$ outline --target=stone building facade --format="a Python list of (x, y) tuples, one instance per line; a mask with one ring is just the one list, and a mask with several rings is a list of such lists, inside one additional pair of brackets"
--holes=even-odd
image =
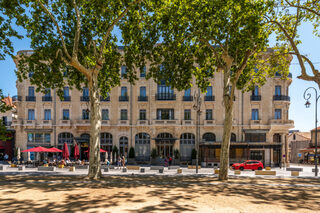
[[(159, 156), (164, 157), (174, 155), (175, 150), (179, 150), (181, 163), (191, 161), (191, 151), (195, 148), (196, 128), (196, 112), (193, 108), (195, 101), (194, 92), (198, 90), (196, 86), (187, 91), (178, 91), (165, 85), (157, 85), (152, 79), (146, 80), (144, 72), (139, 74), (139, 79), (133, 86), (125, 79), (121, 79), (121, 86), (112, 89), (107, 99), (101, 98), (102, 119), (101, 138), (101, 148), (111, 152), (112, 147), (117, 146), (121, 154), (127, 155), (129, 148), (134, 146), (137, 162), (144, 162), (149, 160), (152, 149), (156, 149)], [(266, 165), (276, 165), (285, 160), (283, 156), (288, 152), (288, 129), (293, 128), (293, 121), (288, 118), (290, 99), (288, 95), (288, 89), (291, 82), (291, 76), (284, 81), (280, 76), (276, 76), (268, 80), (262, 88), (256, 87), (254, 91), (243, 93), (237, 90), (234, 99), (235, 103), (231, 142), (230, 157), (230, 162), (237, 162), (247, 159), (254, 159), (261, 160)], [(86, 158), (85, 152), (88, 148), (89, 129), (90, 125), (89, 119), (90, 115), (88, 89), (83, 87), (83, 91), (64, 89), (64, 100), (60, 100), (53, 88), (45, 94), (35, 92), (35, 88), (27, 78), (22, 82), (17, 82), (18, 95), (14, 98), (17, 109), (18, 118), (12, 122), (16, 131), (16, 146), (24, 149), (40, 145), (47, 147), (54, 146), (60, 148), (64, 142), (68, 143), (72, 154), (72, 147), (75, 143), (79, 143), (81, 148), (81, 158)], [(224, 110), (222, 98), (223, 79), (221, 73), (217, 73), (206, 93), (201, 95), (200, 134), (200, 162), (206, 166), (210, 166), (219, 161), (224, 119)], [(118, 72), (125, 73), (125, 66)], [(144, 71), (148, 72), (148, 65)]]
[(291, 132), (293, 133), (289, 133), (288, 137), (289, 151), (289, 155), (290, 163), (300, 163), (303, 158), (303, 153), (300, 151), (309, 147), (311, 140), (311, 133), (309, 132)]

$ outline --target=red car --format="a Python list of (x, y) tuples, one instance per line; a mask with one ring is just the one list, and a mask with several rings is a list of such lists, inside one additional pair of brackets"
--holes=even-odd
[(261, 170), (265, 167), (263, 165), (260, 161), (254, 160), (248, 160), (242, 163), (236, 163), (232, 165), (232, 168), (235, 170), (240, 170), (242, 171), (246, 169), (249, 170)]

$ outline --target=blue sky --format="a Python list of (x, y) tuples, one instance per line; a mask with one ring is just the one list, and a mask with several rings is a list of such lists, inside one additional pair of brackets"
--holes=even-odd
[[(295, 122), (295, 129), (302, 131), (308, 131), (315, 127), (315, 121), (314, 117), (315, 109), (314, 107), (315, 103), (315, 95), (316, 94), (312, 93), (311, 107), (307, 109), (304, 105), (305, 101), (303, 97), (303, 94), (306, 88), (313, 86), (318, 89), (317, 84), (297, 79), (296, 77), (300, 74), (300, 67), (295, 57), (290, 68), (290, 72), (293, 74), (292, 83), (289, 89), (289, 94), (291, 98), (291, 102), (289, 114), (289, 119), (294, 120)], [(320, 65), (320, 39), (312, 35), (313, 28), (311, 24), (305, 23), (299, 28), (299, 32), (302, 43), (298, 46), (302, 54), (307, 54), (319, 69)], [(14, 71), (16, 68), (14, 63), (11, 57), (6, 57), (5, 61), (0, 61), (0, 87), (3, 91), (5, 95), (11, 94), (9, 95), (12, 96), (17, 94), (16, 85), (16, 77)], [(20, 50), (25, 50), (30, 49), (30, 40), (27, 38), (22, 39), (24, 40), (13, 39), (15, 53)], [(21, 34), (25, 34), (23, 30), (20, 30)], [(272, 47), (272, 40), (270, 44)]]

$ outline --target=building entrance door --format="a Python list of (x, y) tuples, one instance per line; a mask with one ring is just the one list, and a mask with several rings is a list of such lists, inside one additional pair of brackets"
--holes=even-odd
[(158, 155), (163, 158), (168, 157), (172, 157), (173, 155), (173, 145), (168, 141), (169, 142), (163, 141), (159, 143), (158, 142), (157, 147)]
[(264, 150), (251, 150), (250, 153), (250, 160), (256, 160), (260, 161), (264, 164), (265, 164), (264, 159)]

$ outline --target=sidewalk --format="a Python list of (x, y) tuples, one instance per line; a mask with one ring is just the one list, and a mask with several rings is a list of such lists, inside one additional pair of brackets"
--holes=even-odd
[[(139, 167), (141, 168), (145, 168), (145, 172), (142, 173), (138, 170), (129, 170), (126, 172), (122, 172), (122, 169), (109, 169), (109, 172), (105, 172), (102, 169), (102, 174), (105, 176), (119, 175), (123, 176), (130, 175), (144, 175), (175, 176), (209, 176), (218, 177), (214, 173), (214, 168), (203, 168), (199, 169), (197, 175), (195, 169), (189, 169), (181, 166), (182, 171), (181, 175), (177, 173), (177, 169), (173, 169), (169, 170), (166, 166), (164, 169), (163, 173), (161, 173), (157, 170), (150, 170), (150, 166)], [(291, 172), (284, 169), (286, 168), (273, 168), (270, 170), (276, 171), (276, 175), (255, 175), (255, 172), (250, 170), (242, 171), (240, 175), (234, 175), (234, 170), (229, 170), (228, 175), (234, 177), (266, 178), (264, 177), (273, 178), (320, 178), (315, 176), (314, 172), (311, 171), (315, 166), (305, 165), (295, 165), (291, 164), (290, 167), (303, 168), (303, 172), (300, 172), (299, 177), (295, 177), (291, 176)], [(53, 176), (57, 175), (61, 176), (83, 176), (87, 175), (88, 171), (87, 169), (77, 169), (73, 172), (70, 172), (68, 168), (61, 169), (57, 168), (55, 172), (42, 171), (38, 171), (37, 168), (27, 168), (23, 171), (19, 171), (18, 168), (12, 168), (8, 167), (5, 171), (0, 171), (0, 175), (19, 175), (42, 176), (42, 175), (49, 176)]]

